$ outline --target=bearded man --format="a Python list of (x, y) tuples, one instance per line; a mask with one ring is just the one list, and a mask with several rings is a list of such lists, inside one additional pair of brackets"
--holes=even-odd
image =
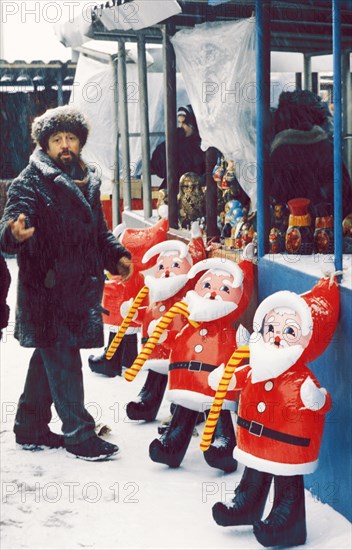
[[(17, 443), (26, 449), (65, 447), (70, 454), (86, 460), (99, 460), (108, 458), (118, 453), (118, 446), (96, 437), (94, 420), (85, 407), (80, 349), (103, 346), (103, 331), (101, 304), (104, 282), (104, 269), (127, 280), (132, 272), (131, 255), (108, 230), (104, 219), (100, 198), (100, 181), (95, 172), (81, 159), (81, 151), (86, 142), (89, 131), (88, 122), (83, 114), (70, 106), (63, 106), (48, 111), (33, 121), (32, 137), (38, 147), (30, 159), (29, 164), (10, 186), (4, 214), (0, 224), (0, 243), (4, 251), (17, 255), (19, 268), (15, 334), (21, 346), (35, 349), (30, 361), (24, 391), (19, 400), (14, 429)], [(63, 435), (52, 433), (49, 428), (52, 402), (62, 422)]]

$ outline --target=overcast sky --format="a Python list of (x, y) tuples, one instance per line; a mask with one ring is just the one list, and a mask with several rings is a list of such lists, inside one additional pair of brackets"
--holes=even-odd
[(58, 59), (65, 61), (71, 58), (71, 48), (64, 47), (59, 41), (55, 34), (55, 25), (60, 25), (81, 15), (88, 17), (91, 9), (97, 2), (85, 0), (4, 0), (0, 1), (1, 18), (1, 47), (0, 58), (12, 62), (19, 59), (27, 61), (38, 60), (48, 61)]

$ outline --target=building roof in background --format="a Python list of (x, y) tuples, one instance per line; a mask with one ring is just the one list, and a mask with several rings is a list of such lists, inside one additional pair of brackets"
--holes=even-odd
[(70, 61), (64, 62), (57, 60), (53, 60), (48, 63), (41, 60), (34, 60), (30, 62), (19, 60), (10, 63), (5, 60), (0, 60), (0, 90), (4, 91), (8, 88), (14, 89), (14, 87), (20, 91), (25, 87), (27, 92), (29, 87), (36, 89), (40, 89), (57, 85), (59, 79), (63, 86), (71, 86), (73, 82), (76, 68), (76, 63)]

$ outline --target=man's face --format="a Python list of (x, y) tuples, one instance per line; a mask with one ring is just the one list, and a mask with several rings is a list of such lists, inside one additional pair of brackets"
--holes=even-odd
[(58, 132), (49, 136), (47, 151), (48, 156), (58, 165), (68, 166), (78, 161), (81, 149), (79, 138), (74, 134), (70, 132)]
[(178, 118), (178, 127), (183, 129), (184, 132), (186, 137), (190, 137), (194, 132), (193, 128), (185, 122), (185, 116), (181, 115), (179, 115)]

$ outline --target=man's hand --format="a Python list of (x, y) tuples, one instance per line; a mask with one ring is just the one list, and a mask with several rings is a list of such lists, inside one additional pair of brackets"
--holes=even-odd
[(16, 221), (12, 220), (12, 219), (7, 222), (11, 230), (13, 236), (17, 241), (22, 242), (32, 237), (32, 236), (36, 228), (33, 227), (26, 229), (25, 224), (26, 217), (22, 212)]
[(132, 260), (125, 256), (121, 257), (117, 264), (118, 272), (121, 278), (121, 281), (128, 281), (130, 278), (133, 272), (133, 265)]

